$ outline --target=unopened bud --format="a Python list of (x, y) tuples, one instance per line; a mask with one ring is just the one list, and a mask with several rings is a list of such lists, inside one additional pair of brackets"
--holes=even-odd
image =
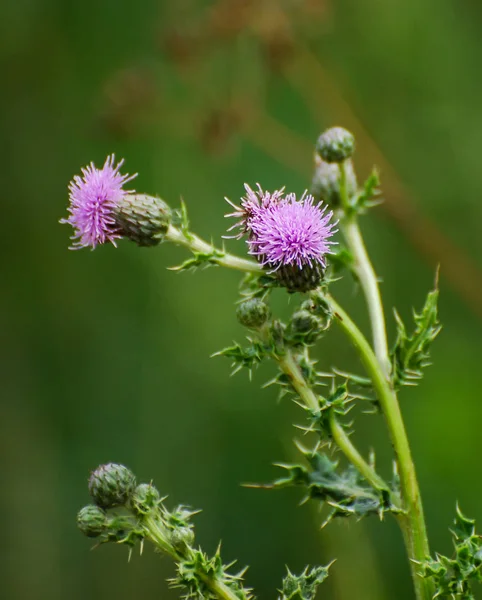
[(251, 299), (245, 300), (238, 305), (236, 313), (238, 320), (243, 326), (253, 329), (258, 329), (266, 323), (270, 316), (270, 310), (267, 304), (262, 300), (258, 298), (249, 298)]
[(115, 207), (115, 220), (120, 234), (141, 246), (153, 246), (159, 244), (163, 239), (170, 225), (172, 216), (170, 207), (162, 200), (158, 198), (143, 194), (124, 194)]
[(195, 537), (194, 532), (191, 527), (182, 526), (178, 526), (173, 529), (170, 533), (169, 539), (170, 543), (175, 550), (182, 553), (187, 547), (192, 545)]
[(121, 506), (126, 504), (134, 489), (136, 484), (136, 480), (134, 474), (126, 467), (122, 465), (113, 463), (109, 463), (98, 467), (91, 475), (89, 481), (89, 491), (97, 506), (104, 508), (108, 508), (116, 506)]
[(159, 492), (151, 483), (142, 483), (136, 487), (131, 497), (131, 504), (134, 511), (141, 514), (147, 514), (158, 506), (161, 500)]
[(337, 163), (342, 162), (352, 156), (355, 148), (355, 140), (353, 134), (341, 127), (333, 127), (322, 133), (318, 139), (316, 149), (321, 158), (328, 163)]
[(106, 531), (107, 527), (107, 516), (103, 509), (95, 505), (87, 505), (80, 510), (77, 516), (77, 524), (82, 533), (88, 537), (97, 537)]
[(315, 342), (323, 328), (323, 324), (321, 320), (311, 312), (308, 310), (301, 308), (292, 315), (288, 330), (288, 339), (295, 344), (307, 344), (309, 345)]
[[(312, 181), (311, 194), (318, 200), (325, 202), (333, 208), (337, 208), (341, 205), (340, 184), (340, 172), (337, 164), (325, 162), (316, 156), (315, 170)], [(357, 189), (357, 183), (352, 161), (348, 159), (345, 163), (346, 188), (346, 192), (349, 198), (354, 195)]]

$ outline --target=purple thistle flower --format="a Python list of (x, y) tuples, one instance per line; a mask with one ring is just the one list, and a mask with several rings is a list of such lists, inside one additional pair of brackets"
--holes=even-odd
[(258, 183), (256, 191), (252, 190), (248, 184), (245, 184), (246, 195), (241, 200), (241, 206), (237, 206), (227, 198), (224, 199), (235, 209), (235, 212), (225, 215), (227, 217), (233, 217), (240, 220), (228, 229), (229, 232), (235, 229), (240, 229), (236, 235), (223, 237), (239, 239), (246, 233), (251, 234), (251, 222), (257, 216), (260, 211), (276, 205), (281, 201), (284, 193), (284, 188), (276, 190), (272, 193), (263, 190)]
[(333, 215), (332, 211), (326, 213), (327, 206), (322, 207), (322, 203), (315, 204), (313, 197), (305, 192), (298, 202), (294, 193), (290, 194), (276, 204), (272, 204), (266, 208), (258, 210), (250, 222), (252, 237), (247, 242), (250, 247), (250, 254), (255, 255), (262, 264), (271, 267), (273, 272), (283, 267), (296, 267), (301, 270), (305, 267), (320, 266), (323, 270), (326, 266), (325, 255), (331, 253), (330, 246), (336, 243), (328, 240), (335, 232), (336, 222), (329, 223)]
[(70, 198), (69, 217), (59, 222), (71, 224), (75, 231), (72, 239), (76, 240), (71, 248), (76, 249), (89, 246), (94, 249), (97, 245), (109, 242), (115, 245), (115, 240), (121, 237), (116, 222), (114, 212), (116, 207), (125, 195), (134, 192), (123, 190), (123, 185), (137, 176), (122, 175), (119, 170), (124, 161), (122, 160), (114, 167), (115, 155), (110, 155), (106, 160), (102, 169), (97, 169), (93, 162), (87, 167), (82, 169), (82, 176), (76, 175), (69, 185)]

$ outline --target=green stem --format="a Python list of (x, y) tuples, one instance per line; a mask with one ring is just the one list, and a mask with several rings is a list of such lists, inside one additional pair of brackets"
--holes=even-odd
[[(354, 465), (371, 485), (376, 489), (389, 490), (390, 488), (361, 455), (355, 447), (346, 433), (340, 425), (332, 412), (331, 419), (331, 427), (334, 440), (350, 462)], [(291, 350), (287, 350), (283, 356), (275, 356), (281, 369), (288, 377), (292, 386), (301, 399), (309, 409), (316, 413), (320, 411), (319, 401), (317, 396), (306, 381), (295, 359)]]
[(331, 410), (330, 419), (330, 427), (333, 438), (336, 443), (348, 459), (359, 471), (365, 478), (375, 489), (382, 490), (389, 492), (390, 488), (387, 484), (365, 460), (352, 443), (347, 433), (337, 420), (335, 413)]
[(375, 352), (386, 378), (390, 377), (390, 365), (386, 331), (383, 306), (376, 275), (365, 247), (358, 223), (357, 216), (350, 204), (350, 199), (348, 195), (346, 167), (345, 163), (341, 163), (339, 167), (340, 171), (340, 193), (343, 213), (340, 219), (340, 228), (354, 259), (354, 268), (365, 297), (369, 313), (372, 330), (373, 344)]
[(189, 232), (187, 234), (174, 226), (170, 225), (165, 237), (165, 241), (170, 241), (176, 244), (184, 246), (193, 252), (205, 254), (212, 254), (212, 261), (220, 265), (239, 271), (251, 273), (262, 273), (263, 269), (261, 265), (254, 261), (242, 258), (231, 254), (216, 248), (211, 244), (207, 243), (196, 235)]
[[(161, 522), (157, 519), (151, 516), (147, 515), (143, 520), (144, 527), (152, 543), (161, 551), (170, 555), (174, 560), (179, 561), (181, 557), (178, 554), (167, 541), (167, 535)], [(221, 600), (239, 600), (239, 597), (224, 583), (214, 577), (210, 577), (201, 573), (200, 576), (211, 591)]]
[(406, 432), (396, 395), (382, 371), (378, 360), (366, 339), (348, 315), (330, 295), (325, 295), (325, 299), (328, 303), (338, 324), (347, 335), (358, 352), (363, 363), (372, 381), (388, 426), (400, 473), (403, 505), (405, 513), (400, 515), (399, 520), (403, 530), (408, 552), (416, 594), (417, 600), (431, 600), (433, 592), (430, 580), (421, 578), (417, 572), (417, 562), (424, 562), (429, 556), (429, 548), (421, 498), (413, 462)]

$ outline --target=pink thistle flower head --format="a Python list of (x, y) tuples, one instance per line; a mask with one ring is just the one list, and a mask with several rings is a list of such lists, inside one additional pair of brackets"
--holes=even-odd
[(335, 232), (336, 223), (330, 222), (333, 216), (333, 212), (326, 212), (328, 206), (322, 207), (322, 203), (315, 204), (313, 197), (305, 192), (299, 201), (294, 194), (290, 194), (277, 204), (259, 211), (251, 221), (252, 239), (247, 241), (250, 246), (250, 253), (258, 257), (261, 263), (268, 266), (274, 271), (285, 266), (295, 266), (301, 269), (306, 266), (311, 267), (318, 263), (322, 268), (326, 267), (325, 255), (331, 253), (330, 246), (337, 243), (329, 240)]
[(245, 233), (251, 235), (251, 223), (255, 218), (259, 212), (276, 205), (281, 201), (284, 193), (284, 188), (276, 190), (272, 193), (263, 190), (258, 183), (256, 192), (247, 184), (245, 184), (246, 195), (241, 200), (240, 206), (235, 205), (227, 198), (224, 199), (236, 210), (224, 216), (229, 217), (239, 218), (238, 222), (231, 226), (228, 230), (228, 232), (238, 229), (239, 231), (234, 235), (225, 237), (231, 237), (237, 239), (241, 239)]
[(82, 176), (76, 175), (69, 185), (70, 206), (68, 210), (70, 214), (68, 218), (62, 219), (60, 223), (69, 223), (74, 229), (72, 250), (89, 246), (94, 249), (97, 245), (109, 242), (115, 245), (115, 240), (122, 236), (116, 223), (115, 212), (118, 205), (127, 194), (133, 193), (133, 191), (124, 191), (123, 186), (137, 175), (122, 175), (119, 171), (124, 161), (122, 160), (116, 165), (114, 164), (115, 158), (113, 154), (106, 159), (102, 169), (95, 168), (94, 162), (82, 170)]

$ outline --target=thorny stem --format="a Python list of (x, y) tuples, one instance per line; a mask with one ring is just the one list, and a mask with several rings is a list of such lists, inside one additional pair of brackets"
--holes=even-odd
[[(357, 222), (353, 220), (348, 227), (342, 222), (342, 227), (358, 265), (357, 272), (367, 299), (372, 325), (374, 345), (379, 354), (375, 354), (364, 336), (342, 308), (331, 296), (325, 295), (326, 300), (331, 308), (336, 320), (356, 348), (365, 367), (371, 378), (387, 423), (400, 472), (403, 506), (405, 512), (398, 516), (408, 553), (417, 600), (431, 600), (433, 595), (433, 585), (431, 581), (420, 577), (417, 572), (417, 564), (423, 563), (430, 555), (422, 504), (413, 461), (403, 420), (396, 395), (389, 382), (387, 376), (389, 365), (383, 309), (375, 273), (366, 252)], [(318, 404), (316, 396), (304, 379), (291, 353), (288, 352), (280, 361), (280, 367), (291, 378), (293, 386), (302, 399), (310, 408), (318, 410)], [(374, 487), (379, 488), (380, 478), (353, 446), (348, 437), (342, 439), (340, 435), (341, 448), (349, 460), (359, 468)], [(175, 243), (183, 245), (195, 252), (211, 253), (216, 249), (193, 234), (186, 235), (171, 225), (165, 238)], [(262, 267), (254, 261), (244, 259), (219, 251), (223, 255), (216, 259), (217, 264), (245, 272), (258, 274), (263, 271)], [(346, 198), (346, 174), (343, 168), (340, 182), (342, 195)]]
[(375, 354), (366, 339), (348, 315), (330, 295), (326, 294), (325, 299), (330, 307), (337, 322), (356, 348), (365, 367), (372, 381), (388, 426), (400, 473), (404, 513), (399, 515), (399, 521), (403, 531), (409, 557), (417, 600), (431, 600), (433, 592), (430, 580), (421, 578), (417, 572), (417, 563), (423, 563), (429, 556), (429, 548), (421, 498), (410, 448), (403, 420), (396, 395), (386, 379)]
[(206, 242), (194, 234), (184, 232), (180, 229), (170, 225), (165, 237), (165, 239), (179, 245), (183, 245), (193, 252), (212, 255), (211, 260), (219, 265), (244, 272), (259, 273), (263, 272), (262, 266), (253, 261), (236, 256), (214, 247), (213, 245)]
[(340, 219), (340, 227), (355, 261), (354, 267), (365, 297), (369, 313), (372, 330), (373, 343), (376, 356), (387, 379), (390, 375), (390, 366), (384, 312), (376, 275), (367, 253), (358, 223), (357, 216), (350, 206), (347, 187), (346, 174), (346, 166), (344, 162), (339, 165), (340, 173), (340, 193), (343, 211), (343, 215)]
[[(355, 447), (346, 433), (340, 425), (332, 412), (330, 422), (332, 434), (335, 441), (347, 458), (360, 472), (371, 485), (376, 489), (389, 490), (389, 487), (375, 471), (372, 466), (368, 464)], [(292, 386), (306, 406), (311, 410), (317, 414), (320, 410), (319, 401), (317, 396), (306, 381), (291, 351), (287, 350), (283, 356), (274, 356), (278, 362), (281, 369), (288, 377)]]
[[(147, 515), (143, 521), (145, 529), (148, 534), (151, 541), (160, 550), (171, 555), (177, 561), (181, 558), (173, 548), (166, 542), (166, 534), (163, 530), (162, 524), (156, 519)], [(199, 573), (200, 576), (211, 591), (221, 600), (239, 600), (238, 596), (223, 582), (215, 578)]]

